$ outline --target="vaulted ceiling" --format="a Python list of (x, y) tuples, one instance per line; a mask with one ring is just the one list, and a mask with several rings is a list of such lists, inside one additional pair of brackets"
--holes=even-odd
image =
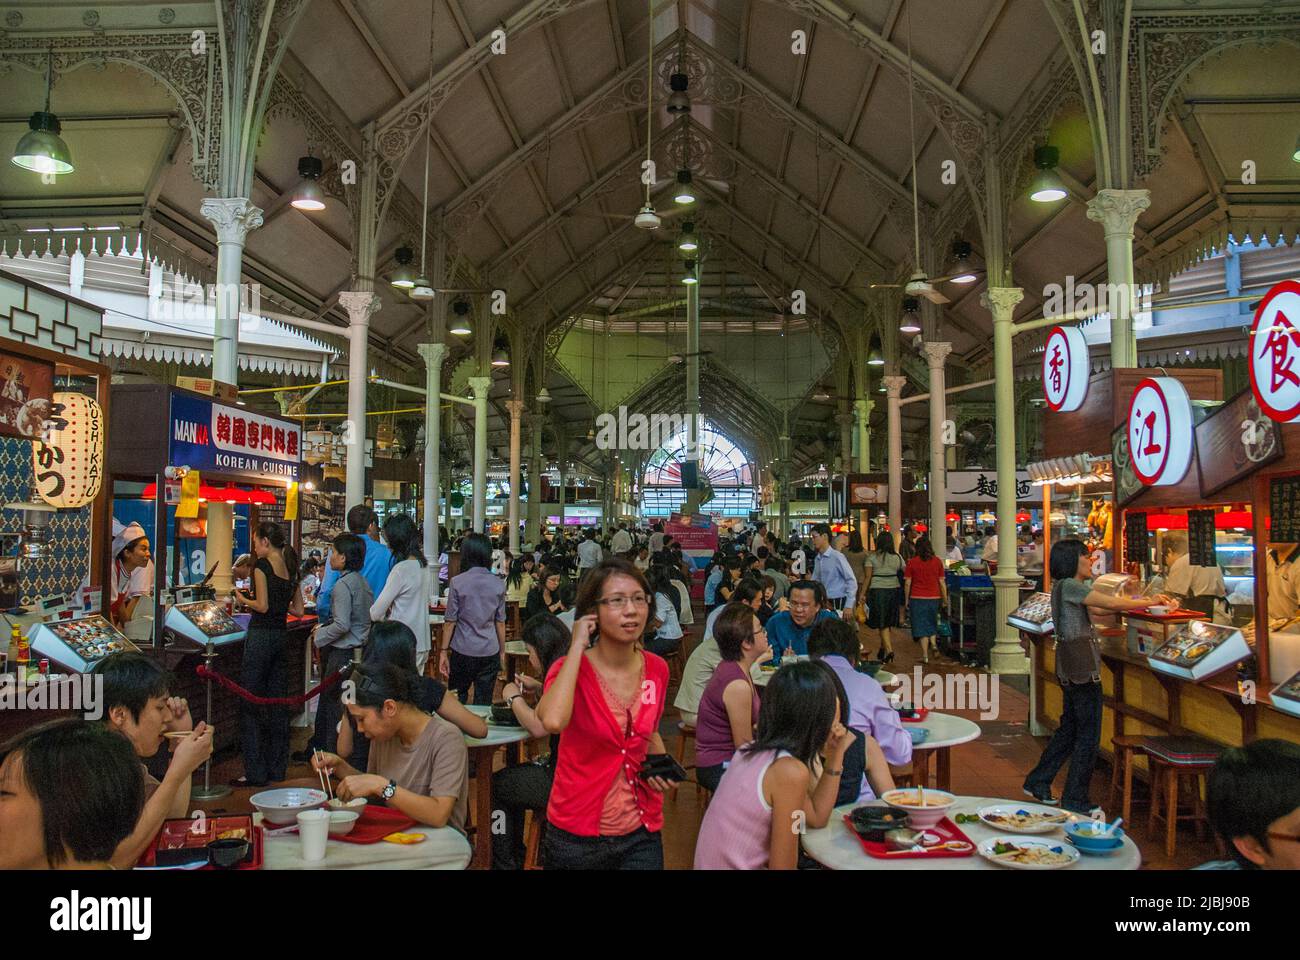
[[(504, 324), (520, 352), (542, 350), (542, 333), (572, 325), (575, 316), (606, 324), (618, 346), (614, 358), (642, 352), (642, 337), (657, 337), (662, 358), (684, 349), (678, 257), (672, 245), (682, 215), (652, 234), (636, 229), (629, 219), (644, 201), (647, 56), (654, 104), (648, 137), (659, 180), (652, 189), (660, 212), (672, 209), (672, 172), (689, 165), (695, 177), (700, 209), (691, 216), (703, 238), (702, 315), (723, 337), (778, 338), (797, 289), (809, 303), (799, 336), (819, 337), (829, 358), (871, 316), (869, 283), (906, 276), (912, 265), (912, 188), (930, 225), (968, 189), (958, 151), (921, 98), (909, 103), (905, 58), (964, 108), (982, 114), (998, 130), (1047, 135), (1061, 150), (1061, 170), (1072, 196), (1059, 205), (1013, 200), (1008, 213), (1011, 257), (1024, 315), (1041, 306), (1044, 287), (1071, 274), (1082, 281), (1104, 275), (1106, 246), (1084, 205), (1098, 183), (1086, 113), (1047, 6), (1069, 0), (550, 0), (562, 12), (539, 27), (508, 36), (505, 53), (487, 58), (440, 105), (398, 173), (401, 191), (379, 233), (381, 275), (392, 267), (397, 246), (418, 246), (427, 149), (428, 209), (441, 218), (457, 269), (487, 287), (506, 289), (511, 309)], [(1155, 122), (1161, 160), (1136, 184), (1151, 190), (1151, 206), (1138, 222), (1137, 254), (1154, 262), (1193, 240), (1232, 210), (1256, 209), (1265, 218), (1300, 198), (1300, 166), (1289, 160), (1300, 125), (1295, 76), (1300, 75), (1300, 53), (1293, 44), (1244, 43), (1199, 65), (1174, 85), (1166, 110)], [(188, 163), (196, 148), (177, 101), (148, 75), (120, 62), (78, 67), (57, 73), (53, 104), (78, 163), (76, 174), (48, 186), (6, 165), (0, 170), (0, 224), (140, 217), (199, 262), (215, 258), (212, 226), (198, 214), (205, 189)], [(418, 97), (430, 73), (430, 6), (436, 8), (432, 71), (441, 75), (484, 38), (539, 0), (314, 0), (298, 23), (281, 74), (358, 151), (368, 124), (383, 125)], [(292, 312), (345, 321), (336, 296), (353, 285), (355, 230), (347, 203), (334, 202), (323, 213), (305, 214), (287, 205), (298, 157), (320, 148), (311, 126), (290, 106), (272, 111), (258, 147), (253, 197), (266, 222), (250, 235), (244, 258), (248, 277), (260, 282)], [(704, 411), (755, 450), (771, 442), (770, 428), (789, 414), (804, 466), (824, 458), (843, 383), (824, 364), (804, 366), (785, 390), (773, 393), (752, 386), (774, 362), (765, 351), (750, 360), (711, 358), (703, 392)], [(20, 43), (65, 48), (98, 31), (147, 37), (215, 25), (214, 3), (6, 2), (0, 59)], [(953, 301), (927, 333), (953, 342), (957, 381), (983, 376), (991, 355), (991, 320), (979, 301), (984, 284), (945, 288)], [(415, 345), (427, 337), (425, 309), (378, 282), (383, 308), (373, 318), (372, 348), (415, 383), (421, 366)], [(561, 363), (560, 336), (551, 335), (547, 385), (557, 397), (551, 415), (571, 421), (579, 457), (592, 451), (580, 445), (600, 404), (594, 377)], [(1134, 17), (1295, 17), (1300, 10), (1259, 0), (1134, 0)], [(23, 68), (1, 73), (0, 141), (13, 142), (44, 95), (44, 77)], [(684, 374), (668, 359), (647, 361), (646, 385), (628, 395), (667, 410)], [(669, 76), (679, 69), (691, 76), (689, 118), (666, 112)], [(879, 325), (908, 373), (924, 371), (890, 314)], [(495, 447), (508, 425), (509, 375), (499, 375), (493, 391)], [(978, 227), (969, 218), (950, 225), (981, 251)], [(925, 422), (918, 403), (905, 408), (905, 431)], [(818, 382), (837, 395), (828, 404), (810, 399)], [(1242, 163), (1257, 163), (1257, 181), (1242, 183)], [(1159, 114), (1162, 104), (1139, 99), (1138, 112)], [(909, 130), (915, 127), (916, 183)], [(453, 366), (473, 350), (461, 343)]]

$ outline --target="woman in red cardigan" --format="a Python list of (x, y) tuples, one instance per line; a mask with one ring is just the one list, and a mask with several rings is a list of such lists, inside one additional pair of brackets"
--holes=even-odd
[(558, 759), (548, 805), (543, 857), (545, 869), (663, 869), (663, 793), (672, 785), (659, 778), (642, 779), (639, 771), (648, 756), (667, 752), (657, 729), (667, 701), (669, 673), (665, 660), (642, 649), (652, 595), (644, 576), (629, 561), (613, 558), (591, 569), (581, 582), (576, 602), (575, 621), (568, 654), (551, 665), (536, 712), (548, 732), (560, 735)]

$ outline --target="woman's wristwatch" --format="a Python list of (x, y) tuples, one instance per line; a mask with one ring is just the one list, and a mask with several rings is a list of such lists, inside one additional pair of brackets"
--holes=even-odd
[(381, 793), (381, 798), (385, 801), (391, 800), (395, 794), (398, 786), (395, 780), (390, 779), (388, 785), (384, 787)]

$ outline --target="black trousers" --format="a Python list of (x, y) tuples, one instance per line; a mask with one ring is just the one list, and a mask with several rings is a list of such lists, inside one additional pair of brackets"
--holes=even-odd
[(504, 813), (503, 831), (492, 831), (492, 870), (515, 870), (523, 868), (526, 852), (524, 831), (527, 810), (533, 810), (536, 817), (544, 818), (553, 779), (553, 768), (548, 757), (545, 762), (533, 762), (507, 767), (495, 773), (492, 779), (492, 798), (494, 807)]
[[(343, 711), (342, 698), (342, 684), (338, 684), (321, 694), (318, 701), (314, 731), (310, 746), (328, 752), (336, 752), (338, 736), (337, 727)], [(339, 649), (332, 646), (322, 650), (321, 678), (323, 679), (339, 671), (352, 661), (353, 649)]]
[(1099, 748), (1102, 720), (1102, 687), (1099, 681), (1080, 684), (1062, 683), (1063, 707), (1059, 725), (1044, 751), (1037, 766), (1026, 776), (1025, 787), (1033, 792), (1050, 791), (1053, 780), (1068, 758), (1070, 764), (1062, 804), (1065, 809), (1086, 813), (1090, 810), (1089, 788)]
[[(493, 702), (496, 682), (501, 666), (500, 656), (495, 655), (484, 657), (478, 657), (461, 654), (454, 650), (449, 650), (449, 688), (454, 690), (462, 703), (489, 704)], [(474, 689), (473, 701), (466, 701), (466, 695), (471, 685)]]
[(703, 767), (696, 766), (696, 781), (699, 785), (712, 792), (716, 792), (725, 771), (724, 763), (711, 766)]
[[(290, 736), (290, 711), (288, 707), (252, 704), (241, 701), (241, 736), (245, 776), (250, 782), (259, 783), (284, 780), (287, 776)], [(286, 637), (284, 630), (253, 627), (248, 631), (244, 646), (240, 684), (251, 693), (264, 697), (286, 697), (288, 692)]]
[(548, 823), (543, 847), (543, 862), (545, 870), (663, 870), (663, 850), (661, 834), (642, 827), (627, 835), (586, 837), (573, 834)]

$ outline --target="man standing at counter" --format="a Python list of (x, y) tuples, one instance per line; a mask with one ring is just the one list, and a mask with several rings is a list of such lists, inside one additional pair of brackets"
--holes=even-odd
[(1214, 598), (1226, 598), (1227, 592), (1221, 570), (1217, 567), (1205, 567), (1191, 564), (1188, 552), (1188, 539), (1186, 534), (1180, 531), (1171, 531), (1164, 534), (1163, 541), (1164, 560), (1168, 571), (1164, 584), (1165, 592), (1179, 597), (1186, 601), (1183, 605), (1212, 616)]
[[(361, 572), (362, 576), (369, 586), (373, 597), (382, 593), (393, 564), (393, 557), (388, 547), (380, 541), (376, 512), (365, 504), (359, 504), (350, 508), (347, 515), (347, 526), (349, 532), (362, 538), (365, 545), (365, 557)], [(331, 564), (320, 586), (317, 603), (317, 614), (323, 624), (330, 618), (330, 592), (340, 575)]]

